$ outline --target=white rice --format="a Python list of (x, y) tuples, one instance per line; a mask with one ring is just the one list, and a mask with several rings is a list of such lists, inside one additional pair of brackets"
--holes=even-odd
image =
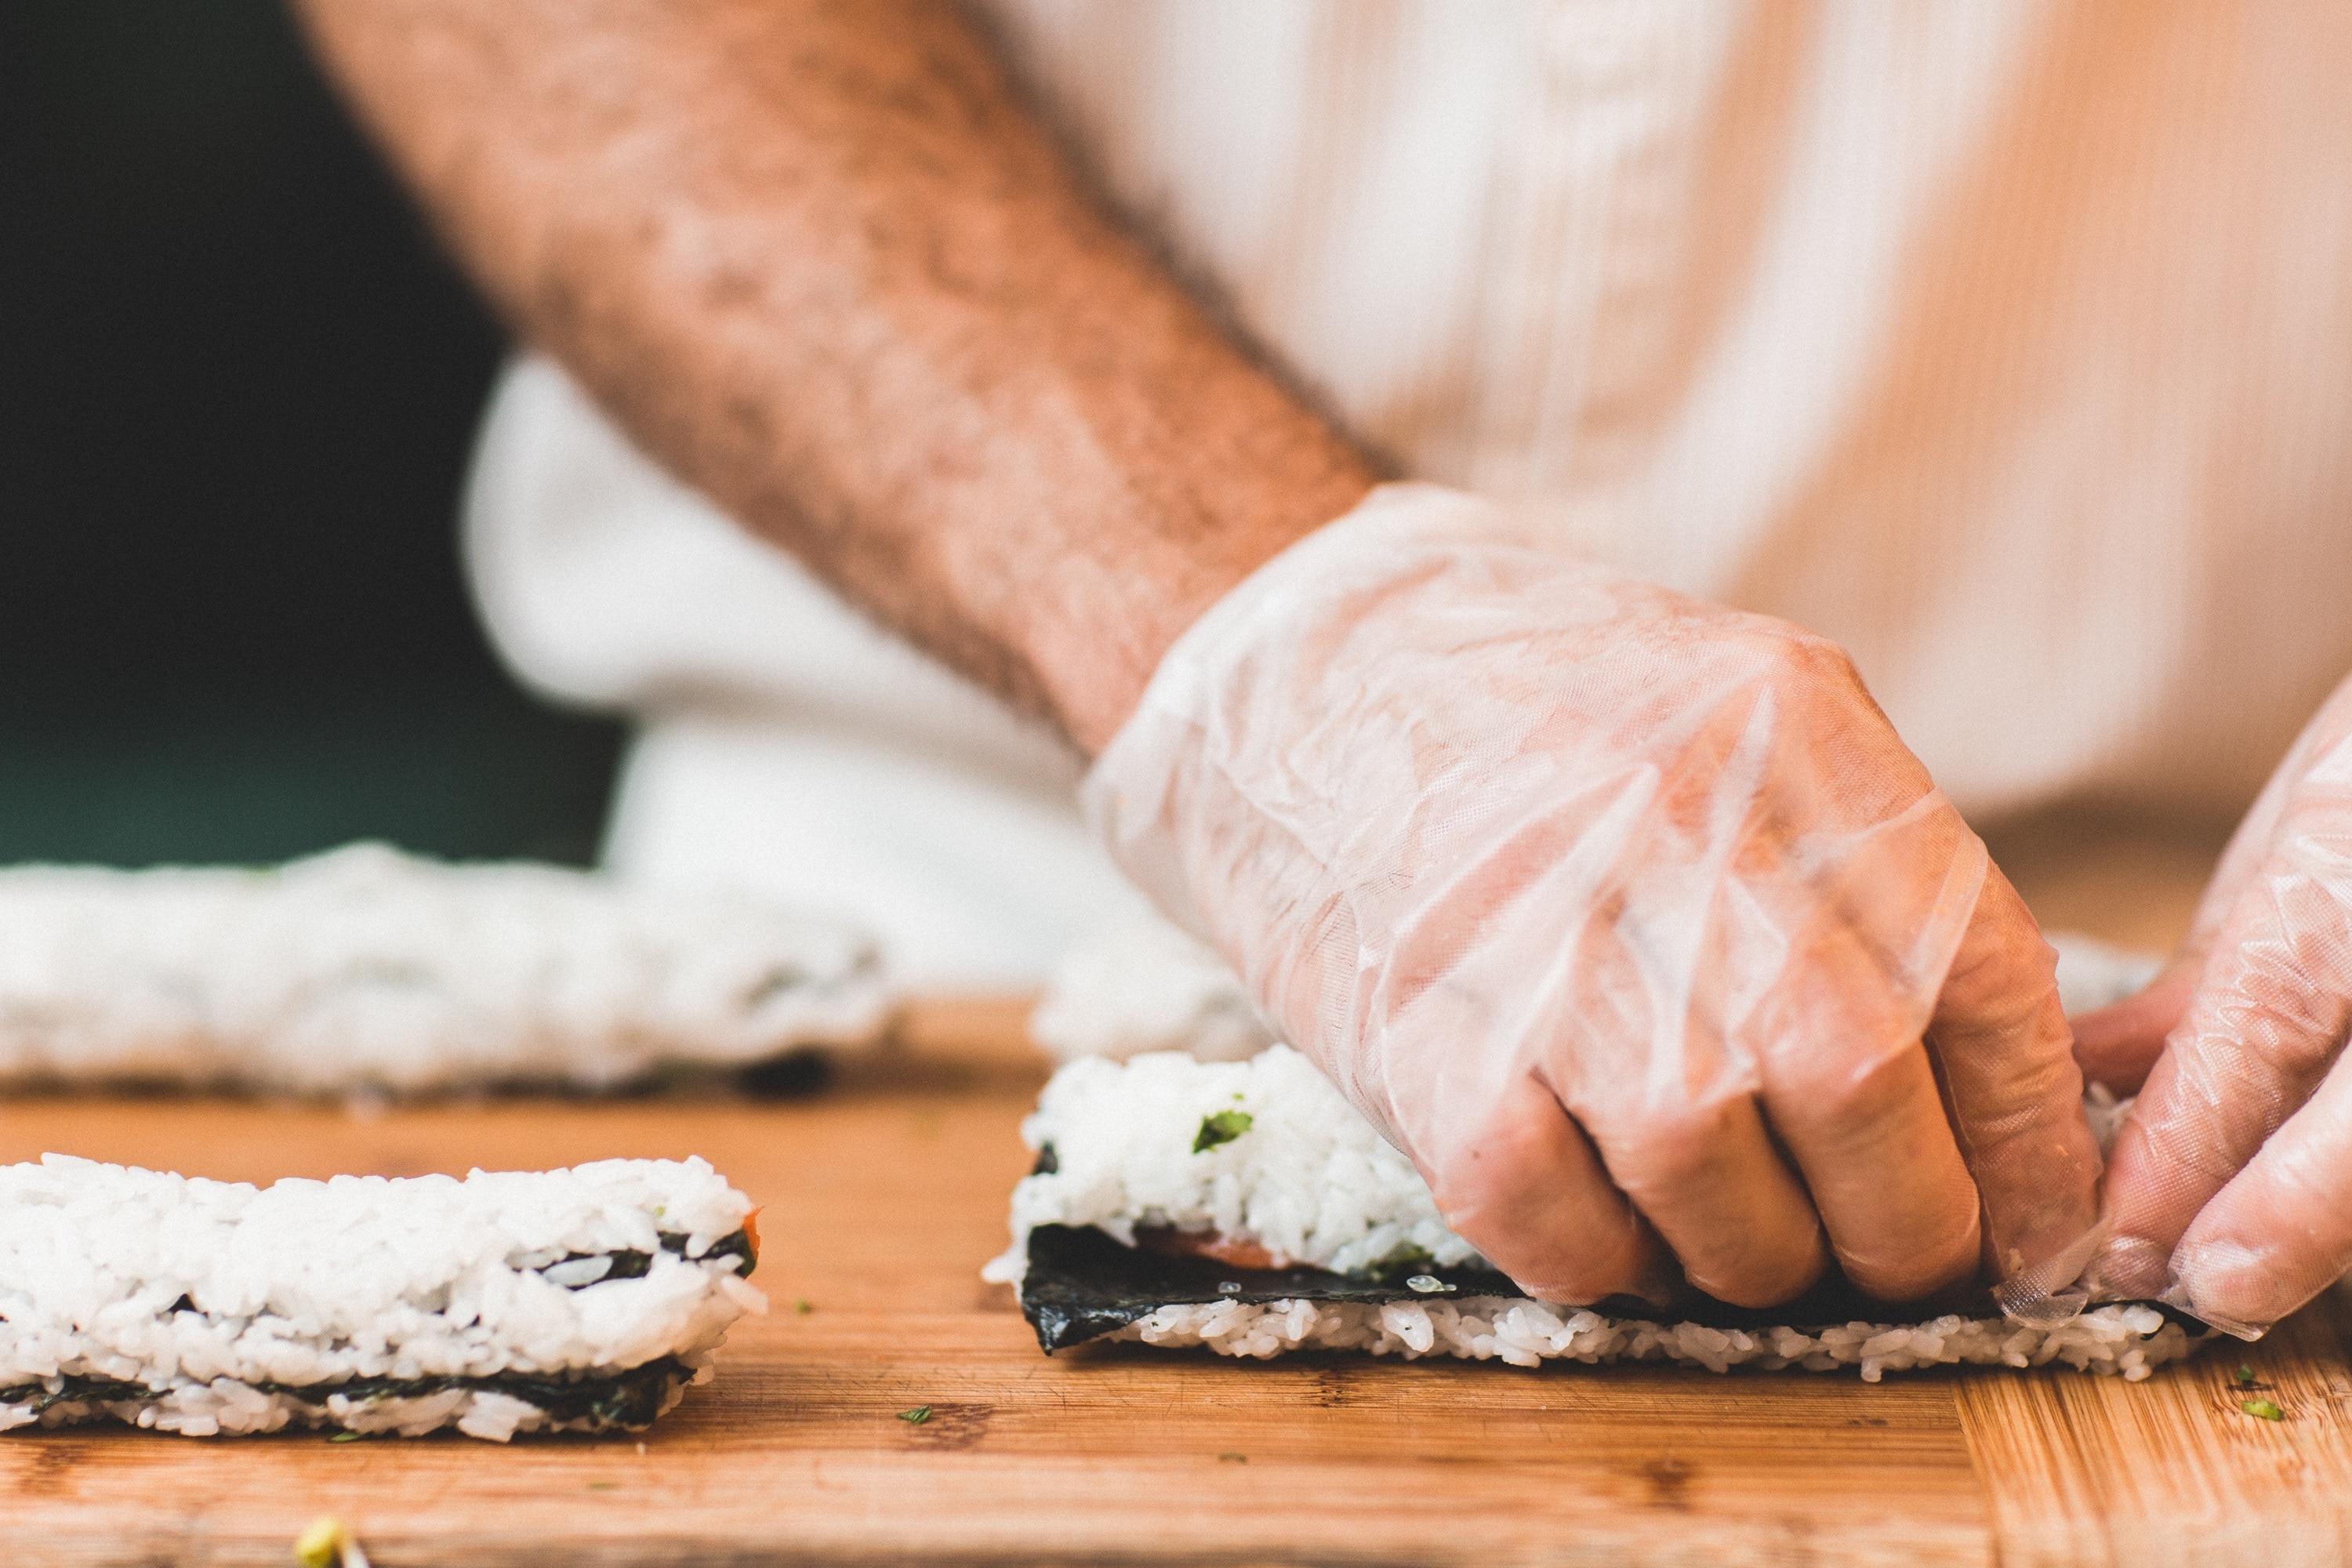
[[(285, 1180), (265, 1189), (53, 1156), (0, 1170), (0, 1429), (111, 1415), (144, 1426), (194, 1435), (272, 1430), (289, 1422), (410, 1433), (448, 1425), (485, 1438), (565, 1424), (496, 1388), (431, 1389), (411, 1397), (348, 1398), (335, 1389), (357, 1379), (604, 1378), (672, 1358), (688, 1373), (704, 1373), (730, 1324), (766, 1301), (739, 1273), (743, 1259), (711, 1247), (743, 1228), (752, 1205), (703, 1161), (606, 1161), (549, 1173), (473, 1173), (467, 1178)], [(70, 1377), (138, 1385), (140, 1397), (58, 1399)], [(620, 1253), (646, 1255), (642, 1276), (604, 1279)]]
[[(1447, 1227), (1421, 1176), (1300, 1053), (1278, 1045), (1242, 1063), (1203, 1063), (1178, 1052), (1151, 1053), (1120, 1062), (1082, 1058), (1055, 1072), (1022, 1131), (1032, 1149), (1054, 1148), (1057, 1169), (1019, 1182), (1013, 1199), (1013, 1248), (990, 1267), (991, 1278), (1017, 1281), (1024, 1267), (1028, 1232), (1034, 1225), (1093, 1226), (1132, 1246), (1138, 1227), (1160, 1227), (1252, 1240), (1282, 1258), (1344, 1273), (1368, 1269), (1403, 1248), (1418, 1248), (1439, 1266), (1486, 1267), (1475, 1248)], [(1199, 1153), (1192, 1149), (1205, 1118), (1227, 1110), (1249, 1116), (1250, 1131)]]
[(1607, 1318), (1588, 1310), (1550, 1306), (1518, 1298), (1480, 1297), (1462, 1300), (1373, 1304), (1288, 1300), (1258, 1305), (1227, 1302), (1164, 1306), (1107, 1338), (1175, 1349), (1205, 1345), (1220, 1355), (1268, 1359), (1294, 1350), (1337, 1350), (1414, 1358), (1437, 1354), (1532, 1366), (1558, 1359), (1591, 1364), (1660, 1359), (1724, 1372), (1734, 1366), (1829, 1372), (1852, 1367), (1868, 1383), (1887, 1372), (1959, 1364), (2030, 1368), (2056, 1363), (2137, 1382), (2158, 1364), (2189, 1355), (2198, 1342), (2152, 1308), (2141, 1305), (2100, 1307), (2051, 1328), (1953, 1315), (1908, 1325), (1859, 1322), (1810, 1330), (1784, 1327), (1737, 1330)]
[[(983, 1270), (988, 1279), (1022, 1284), (1031, 1230), (1043, 1225), (1096, 1228), (1131, 1247), (1141, 1229), (1165, 1229), (1257, 1245), (1278, 1262), (1360, 1274), (1408, 1255), (1446, 1269), (1492, 1267), (1446, 1226), (1423, 1178), (1299, 1052), (1277, 1045), (1244, 1062), (1203, 1062), (1179, 1052), (1149, 1053), (1121, 1062), (1084, 1058), (1057, 1070), (1023, 1131), (1032, 1149), (1053, 1151), (1053, 1169), (1025, 1177), (1013, 1194), (1011, 1248)], [(1368, 1304), (1301, 1300), (1166, 1305), (1107, 1338), (1173, 1347), (1204, 1345), (1220, 1354), (1263, 1358), (1306, 1347), (1406, 1355), (1444, 1354), (1517, 1363), (1664, 1359), (1724, 1370), (1734, 1364), (1824, 1371), (1853, 1366), (1872, 1382), (1885, 1371), (1952, 1363), (2026, 1367), (2056, 1363), (2136, 1379), (2202, 1342), (2146, 1305), (2104, 1305), (2053, 1325), (2033, 1326), (1993, 1317), (1738, 1331), (1614, 1318), (1514, 1297)], [(2085, 1106), (2105, 1140), (2127, 1105), (2099, 1090)], [(1223, 1140), (1196, 1150), (1210, 1119), (1228, 1110), (1248, 1118)]]
[(629, 890), (593, 874), (526, 865), (448, 866), (360, 844), (276, 869), (24, 868), (0, 872), (0, 1086), (119, 1081), (258, 1087), (313, 1095), (368, 1089), (411, 1092), (520, 1081), (611, 1087), (674, 1064), (743, 1066), (804, 1046), (852, 1047), (877, 1037), (889, 1003), (874, 943), (849, 927), (783, 912), (742, 895)]
[(1044, 996), (1029, 1019), (1029, 1034), (1051, 1057), (1065, 1062), (1088, 1056), (1122, 1059), (1154, 1050), (1182, 1049), (1201, 1060), (1240, 1060), (1255, 1055), (1278, 1038), (1229, 965), (1212, 950), (1147, 908), (1075, 945), (1055, 966)]

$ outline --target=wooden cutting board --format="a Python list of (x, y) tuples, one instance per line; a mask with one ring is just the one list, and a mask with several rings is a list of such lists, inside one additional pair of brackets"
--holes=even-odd
[[(606, 1156), (709, 1156), (765, 1205), (761, 1283), (776, 1310), (737, 1329), (718, 1375), (645, 1437), (524, 1439), (504, 1448), (459, 1437), (332, 1443), (317, 1435), (194, 1440), (110, 1430), (0, 1436), (0, 1563), (45, 1565), (285, 1564), (295, 1535), (321, 1512), (349, 1521), (381, 1568), (488, 1568), (488, 1564), (1122, 1563), (1895, 1563), (2304, 1564), (2352, 1561), (2352, 1370), (2334, 1308), (2312, 1310), (2254, 1348), (2230, 1347), (2135, 1386), (2072, 1373), (1835, 1376), (1297, 1358), (1265, 1364), (1122, 1348), (1041, 1356), (1008, 1292), (976, 1277), (1004, 1239), (1005, 1194), (1028, 1161), (1015, 1131), (1044, 1075), (1019, 1044), (1013, 1012), (952, 1014), (908, 1049), (803, 1102), (504, 1100), (373, 1113), (214, 1100), (43, 1099), (0, 1108), (0, 1159), (54, 1150), (230, 1178), (551, 1166)], [(2228, 1375), (2246, 1361), (2289, 1413), (2276, 1425), (2242, 1415)]]

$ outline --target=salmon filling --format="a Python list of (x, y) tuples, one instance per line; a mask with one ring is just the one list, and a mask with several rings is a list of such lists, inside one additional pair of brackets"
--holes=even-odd
[(1215, 1231), (1186, 1231), (1170, 1227), (1142, 1227), (1135, 1232), (1138, 1247), (1164, 1256), (1205, 1258), (1236, 1268), (1265, 1270), (1290, 1268), (1296, 1260), (1250, 1239), (1231, 1237)]

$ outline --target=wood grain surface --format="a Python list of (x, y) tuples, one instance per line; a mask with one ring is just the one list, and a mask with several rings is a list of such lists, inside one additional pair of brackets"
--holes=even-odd
[[(193, 1440), (109, 1429), (0, 1436), (0, 1563), (18, 1565), (285, 1564), (295, 1535), (321, 1512), (349, 1521), (381, 1568), (479, 1568), (512, 1564), (1223, 1563), (1404, 1564), (2299, 1564), (2352, 1560), (2352, 1374), (2336, 1305), (2315, 1307), (2255, 1347), (2228, 1346), (2136, 1385), (2066, 1373), (1895, 1375), (1875, 1387), (1842, 1376), (1296, 1358), (1266, 1364), (1126, 1348), (1041, 1356), (1007, 1291), (981, 1284), (976, 1271), (1003, 1243), (1006, 1193), (1029, 1159), (1015, 1132), (1043, 1078), (1011, 1005), (939, 1008), (915, 1021), (903, 1046), (805, 1101), (498, 1100), (370, 1112), (247, 1101), (49, 1098), (0, 1104), (0, 1159), (55, 1150), (228, 1178), (555, 1166), (604, 1156), (707, 1155), (765, 1205), (761, 1283), (776, 1310), (737, 1329), (718, 1375), (645, 1437), (330, 1442), (319, 1435)], [(2230, 1376), (2244, 1361), (2288, 1412), (2277, 1425), (2243, 1415)]]

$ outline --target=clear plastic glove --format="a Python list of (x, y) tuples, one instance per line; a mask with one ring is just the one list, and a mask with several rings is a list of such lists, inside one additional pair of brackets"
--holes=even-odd
[(2307, 726), (2235, 835), (2200, 904), (2189, 942), (2167, 970), (2140, 996), (2076, 1020), (2085, 1074), (2138, 1099), (2109, 1153), (2101, 1246), (2085, 1280), (2099, 1296), (2162, 1299), (2213, 1324), (2252, 1338), (2352, 1268), (2352, 1073), (2340, 1060), (2352, 1015), (2352, 680), (2346, 681)]
[(1836, 647), (1786, 624), (1706, 605), (1557, 552), (1469, 496), (1393, 485), (1261, 568), (1181, 637), (1084, 786), (1087, 812), (1132, 877), (1235, 964), (1271, 1017), (1423, 1172), (1450, 1223), (1535, 1296), (1561, 1302), (1664, 1292), (1675, 1273), (1727, 1301), (1767, 1306), (1802, 1292), (1833, 1255), (1854, 1283), (1886, 1300), (1916, 1299), (1975, 1273), (1989, 1252), (2012, 1309), (2032, 1315), (2083, 1264), (2099, 1169), (2046, 943), (1983, 847), (1908, 753)]

